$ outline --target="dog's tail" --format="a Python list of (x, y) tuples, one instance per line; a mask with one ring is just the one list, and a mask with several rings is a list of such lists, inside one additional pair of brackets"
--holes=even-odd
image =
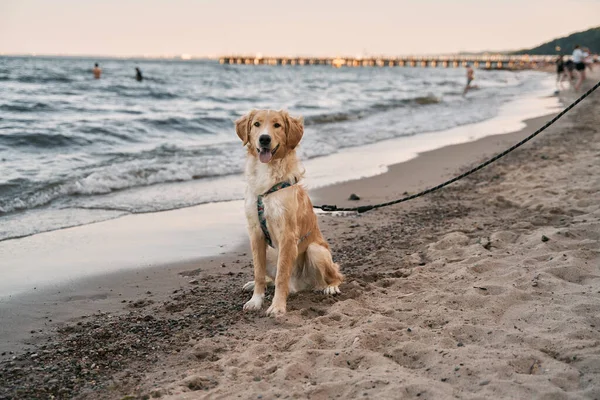
[(316, 278), (315, 287), (318, 289), (325, 288), (329, 286), (338, 286), (343, 282), (344, 276), (341, 274), (339, 265), (333, 262), (331, 254), (328, 248), (316, 243), (311, 243), (306, 250), (306, 257), (305, 264), (306, 268), (314, 273)]

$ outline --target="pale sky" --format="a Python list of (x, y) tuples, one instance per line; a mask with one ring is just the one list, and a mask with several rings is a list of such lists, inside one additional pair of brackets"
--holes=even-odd
[(488, 50), (510, 50), (534, 46), (551, 39), (600, 25), (600, 0), (302, 0), (293, 1), (278, 0), (0, 0), (0, 54), (59, 54), (78, 55), (151, 56), (189, 54), (200, 56), (215, 56), (234, 53), (274, 55), (302, 55), (331, 56), (428, 54)]

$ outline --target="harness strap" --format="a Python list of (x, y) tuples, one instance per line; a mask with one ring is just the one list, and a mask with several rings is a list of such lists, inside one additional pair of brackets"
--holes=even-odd
[[(264, 215), (264, 207), (263, 198), (269, 194), (296, 184), (296, 182), (290, 183), (292, 182), (285, 181), (276, 184), (263, 194), (257, 196), (257, 209), (259, 222), (264, 235), (265, 239), (267, 243), (270, 247), (274, 248), (267, 226), (266, 218)], [(299, 239), (298, 244), (300, 243), (310, 235), (310, 231)]]

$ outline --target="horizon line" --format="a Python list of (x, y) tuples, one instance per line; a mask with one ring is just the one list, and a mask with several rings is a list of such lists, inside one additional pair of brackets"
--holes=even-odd
[(466, 55), (507, 54), (521, 50), (510, 50), (496, 51), (485, 50), (481, 51), (470, 51), (427, 53), (401, 54), (383, 54), (327, 55), (288, 54), (284, 55), (278, 54), (266, 55), (261, 52), (253, 52), (225, 53), (218, 55), (195, 55), (187, 53), (177, 54), (151, 55), (118, 55), (96, 54), (56, 53), (47, 53), (25, 52), (21, 53), (13, 52), (4, 53), (0, 51), (0, 57), (6, 56), (11, 57), (53, 57), (76, 58), (134, 59), (170, 59), (186, 61), (193, 60), (218, 60), (223, 57), (233, 57), (276, 58), (379, 58), (412, 57), (445, 56)]

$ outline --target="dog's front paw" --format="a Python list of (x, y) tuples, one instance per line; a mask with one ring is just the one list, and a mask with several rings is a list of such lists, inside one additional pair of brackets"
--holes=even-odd
[(335, 286), (331, 285), (332, 286), (327, 286), (323, 291), (324, 294), (329, 295), (333, 295), (340, 294), (341, 292), (338, 285)]
[(263, 300), (264, 296), (257, 295), (253, 295), (251, 299), (243, 305), (243, 310), (247, 311), (256, 310), (260, 310), (262, 307)]
[(286, 312), (286, 305), (276, 304), (275, 302), (266, 310), (266, 315), (272, 317), (278, 317), (284, 315)]
[(254, 281), (250, 281), (243, 285), (242, 290), (246, 292), (250, 292), (254, 290), (255, 285), (255, 281), (253, 280)]

